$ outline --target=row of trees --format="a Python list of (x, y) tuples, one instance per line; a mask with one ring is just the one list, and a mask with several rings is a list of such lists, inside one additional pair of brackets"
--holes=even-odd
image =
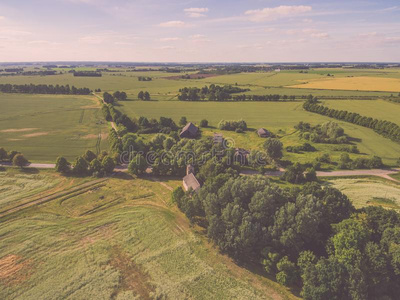
[(23, 85), (9, 84), (0, 84), (0, 92), (7, 93), (15, 93), (38, 94), (64, 94), (69, 95), (67, 94), (80, 95), (89, 95), (92, 91), (88, 88), (77, 88), (73, 86), (71, 87), (68, 85), (65, 86), (61, 85), (42, 85), (27, 84)]
[(234, 95), (232, 98), (233, 101), (259, 101), (270, 102), (275, 101), (273, 102), (282, 101), (295, 101), (297, 96), (291, 95), (290, 96), (286, 95), (273, 94), (267, 95), (246, 95), (242, 94), (244, 95)]
[(87, 71), (78, 71), (72, 70), (69, 72), (73, 73), (73, 76), (76, 77), (102, 77), (102, 73), (101, 72)]
[(8, 152), (3, 148), (0, 148), (0, 162), (10, 162), (15, 166), (21, 167), (21, 168), (25, 166), (29, 163), (22, 153), (13, 150)]
[(110, 93), (106, 92), (103, 93), (103, 98), (105, 103), (109, 104), (113, 104), (115, 101), (116, 100), (122, 100), (122, 101), (127, 99), (127, 94), (124, 92), (116, 91), (111, 95)]
[(77, 176), (88, 176), (103, 177), (108, 174), (112, 173), (116, 165), (115, 161), (105, 150), (99, 155), (97, 155), (93, 152), (91, 150), (87, 150), (84, 155), (77, 157), (73, 165), (70, 164), (65, 157), (58, 157), (56, 161), (56, 171), (65, 175), (70, 174)]
[(248, 89), (243, 89), (235, 86), (229, 85), (221, 86), (213, 84), (209, 86), (205, 86), (201, 89), (196, 87), (186, 87), (179, 90), (178, 99), (182, 101), (198, 101), (202, 100), (215, 101), (225, 101), (232, 100), (232, 94), (244, 92), (248, 91)]
[(184, 193), (180, 187), (174, 190), (172, 198), (191, 221), (205, 227), (209, 238), (224, 252), (241, 262), (261, 263), (268, 273), (275, 276), (277, 281), (285, 286), (301, 286), (301, 295), (306, 299), (396, 299), (400, 291), (400, 215), (394, 211), (390, 211), (379, 207), (370, 207), (357, 211), (346, 196), (336, 189), (310, 182), (300, 189), (281, 188), (262, 176), (240, 176), (224, 171), (208, 174), (204, 185), (198, 193)]
[(384, 120), (380, 120), (360, 115), (361, 114), (346, 111), (329, 108), (318, 103), (318, 101), (313, 100), (309, 100), (304, 103), (303, 108), (308, 111), (331, 117), (340, 120), (359, 125), (364, 127), (371, 128), (379, 134), (389, 138), (396, 142), (400, 142), (400, 126), (392, 122)]
[(145, 101), (150, 101), (151, 99), (151, 97), (148, 91), (140, 91), (138, 94), (138, 99)]

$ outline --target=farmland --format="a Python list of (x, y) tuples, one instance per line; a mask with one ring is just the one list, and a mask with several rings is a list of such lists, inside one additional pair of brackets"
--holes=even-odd
[(59, 155), (63, 155), (71, 159), (82, 154), (87, 148), (96, 151), (100, 149), (108, 149), (107, 135), (108, 131), (107, 124), (103, 119), (97, 99), (92, 96), (70, 96), (3, 94), (0, 97), (0, 111), (8, 113), (0, 115), (0, 134), (1, 146), (9, 150), (17, 150), (23, 152), (31, 161), (48, 162), (54, 162)]
[[(237, 266), (228, 258), (218, 253), (195, 228), (191, 229), (187, 220), (170, 201), (170, 189), (180, 185), (180, 181), (172, 179), (160, 182), (123, 176), (122, 178), (111, 178), (79, 194), (62, 197), (8, 216), (0, 228), (2, 239), (0, 246), (1, 254), (0, 297), (17, 299), (62, 298), (86, 299), (91, 298), (127, 298), (210, 299), (296, 299), (286, 290), (268, 279)], [(47, 182), (55, 180), (62, 181), (56, 174), (48, 171), (33, 175), (21, 174), (8, 170), (23, 183), (38, 179)], [(47, 192), (25, 184), (23, 192), (45, 196)], [(64, 182), (66, 191), (78, 183)], [(1, 176), (0, 183), (5, 182), (7, 176)], [(48, 185), (48, 193), (53, 193), (52, 187)]]

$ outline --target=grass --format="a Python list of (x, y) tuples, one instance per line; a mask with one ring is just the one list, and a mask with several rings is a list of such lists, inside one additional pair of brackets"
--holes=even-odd
[[(2, 221), (0, 227), (0, 234), (2, 238), (0, 264), (2, 271), (0, 275), (0, 297), (18, 299), (42, 299), (67, 298), (80, 299), (97, 298), (116, 299), (133, 298), (148, 299), (152, 298), (187, 299), (296, 299), (286, 289), (264, 277), (236, 265), (227, 257), (218, 253), (207, 241), (199, 229), (191, 228), (187, 220), (170, 201), (170, 191), (158, 182), (141, 179), (133, 179), (128, 176), (109, 179), (102, 185), (67, 199), (60, 198), (15, 214)], [(162, 183), (172, 186), (181, 184), (173, 179)]]
[[(250, 128), (256, 129), (263, 127), (279, 135), (285, 147), (302, 144), (307, 141), (300, 140), (298, 134), (294, 132), (294, 127), (299, 121), (310, 122), (313, 126), (333, 119), (327, 117), (307, 112), (302, 109), (302, 103), (298, 102), (276, 103), (278, 102), (222, 103), (212, 102), (200, 103), (196, 102), (158, 101), (145, 102), (141, 101), (127, 101), (120, 104), (120, 109), (131, 117), (145, 116), (149, 118), (172, 117), (177, 123), (182, 116), (186, 116), (188, 120), (199, 124), (201, 119), (206, 118), (211, 126), (216, 127), (221, 119), (234, 120), (243, 118)], [(383, 158), (384, 162), (390, 165), (394, 165), (400, 155), (400, 145), (379, 135), (370, 129), (344, 122), (338, 121), (348, 135), (353, 138), (353, 142), (364, 155), (377, 155)], [(258, 137), (255, 132), (250, 131), (243, 134), (236, 133), (229, 131), (222, 131), (224, 137), (233, 139), (236, 146), (248, 149), (259, 149), (265, 140)], [(286, 153), (284, 157), (293, 161), (308, 162), (321, 155), (321, 151), (330, 153), (334, 160), (338, 161), (341, 153), (333, 151), (334, 145), (313, 144), (320, 152), (298, 154)], [(203, 135), (210, 135), (214, 132), (221, 132), (212, 128), (203, 130)]]
[(354, 77), (322, 79), (311, 80), (309, 81), (302, 79), (302, 84), (292, 85), (291, 88), (323, 89), (326, 90), (351, 90), (362, 91), (395, 92), (400, 92), (400, 78), (393, 78), (371, 77)]
[(364, 207), (370, 205), (376, 205), (388, 208), (400, 209), (400, 186), (395, 183), (390, 182), (386, 180), (371, 177), (363, 178), (329, 179), (329, 184), (338, 189), (348, 196), (356, 208)]
[[(54, 162), (58, 156), (62, 155), (72, 160), (77, 156), (83, 154), (86, 149), (90, 149), (96, 152), (100, 149), (108, 149), (108, 143), (106, 139), (108, 132), (107, 124), (104, 120), (96, 98), (91, 96), (32, 95), (14, 94), (0, 94), (0, 111), (5, 112), (0, 117), (0, 146), (8, 150), (16, 150), (22, 152), (31, 162)], [(101, 141), (98, 139), (101, 133)]]

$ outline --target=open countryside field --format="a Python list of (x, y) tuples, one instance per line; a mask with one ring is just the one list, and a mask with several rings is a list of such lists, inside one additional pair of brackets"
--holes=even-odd
[(72, 159), (90, 149), (96, 152), (101, 149), (108, 149), (107, 135), (108, 127), (102, 116), (98, 100), (92, 96), (33, 95), (15, 94), (0, 94), (0, 111), (5, 112), (0, 117), (0, 146), (8, 150), (16, 150), (22, 152), (30, 161), (47, 162), (54, 162), (58, 156), (63, 155), (68, 158)]
[(321, 103), (333, 109), (344, 110), (351, 112), (358, 113), (361, 115), (378, 119), (390, 121), (400, 125), (400, 104), (392, 102), (380, 100), (374, 100), (370, 101), (362, 100), (334, 100), (330, 101), (326, 100)]
[[(248, 103), (222, 103), (210, 102), (202, 103), (169, 101), (171, 102), (152, 101), (148, 102), (138, 101), (126, 101), (121, 103), (120, 110), (132, 117), (145, 116), (149, 118), (157, 118), (161, 116), (172, 117), (177, 123), (182, 116), (186, 116), (188, 120), (198, 124), (200, 120), (205, 118), (209, 121), (211, 126), (216, 127), (221, 120), (237, 120), (243, 118), (250, 128), (256, 129), (263, 127), (281, 136), (284, 146), (291, 146), (303, 143), (295, 132), (294, 126), (301, 121), (317, 125), (334, 119), (304, 111), (301, 102), (295, 102), (279, 103), (275, 102), (259, 103), (252, 102)], [(354, 139), (353, 143), (357, 145), (361, 152), (368, 155), (377, 155), (382, 157), (385, 163), (392, 165), (396, 163), (397, 159), (400, 155), (400, 148), (398, 144), (377, 134), (373, 130), (341, 121), (337, 122), (345, 129), (345, 133)], [(249, 132), (242, 134), (225, 131), (224, 136), (234, 138), (237, 146), (249, 149), (260, 148), (264, 140), (257, 137), (255, 132)], [(291, 154), (288, 157), (305, 162), (310, 161), (321, 153), (316, 152), (303, 155)], [(315, 144), (315, 148), (331, 152), (332, 145)], [(338, 158), (341, 153), (331, 153)], [(218, 130), (213, 129), (208, 135)]]
[(372, 178), (361, 178), (353, 179), (347, 178), (349, 179), (330, 179), (328, 184), (338, 189), (348, 196), (356, 208), (359, 208), (371, 205), (381, 206), (385, 208), (400, 210), (400, 185), (387, 180)]
[(306, 81), (308, 80), (300, 80), (304, 83), (300, 84), (291, 86), (293, 88), (320, 89), (329, 90), (342, 90), (371, 91), (394, 92), (400, 92), (400, 78), (392, 78), (370, 77), (347, 77), (345, 78), (321, 79)]
[[(83, 299), (265, 299), (297, 299), (284, 288), (264, 277), (251, 272), (234, 264), (232, 260), (218, 253), (196, 229), (190, 227), (187, 219), (170, 202), (170, 189), (181, 184), (180, 180), (167, 180), (160, 182), (142, 179), (133, 179), (126, 175), (122, 178), (109, 179), (80, 194), (62, 197), (3, 218), (0, 227), (0, 234), (2, 238), (0, 245), (1, 256), (0, 295), (1, 299), (49, 299), (60, 298)], [(50, 172), (40, 172), (41, 180), (52, 180), (55, 175)], [(36, 191), (36, 187), (27, 187), (25, 192)]]

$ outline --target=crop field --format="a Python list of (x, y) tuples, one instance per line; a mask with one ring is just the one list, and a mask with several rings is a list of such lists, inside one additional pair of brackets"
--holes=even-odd
[[(160, 182), (143, 179), (133, 179), (124, 174), (123, 178), (109, 179), (93, 186), (89, 190), (55, 199), (46, 203), (4, 217), (0, 225), (0, 235), (2, 239), (0, 246), (0, 297), (16, 299), (49, 299), (60, 298), (83, 299), (211, 299), (297, 299), (284, 288), (264, 277), (251, 272), (234, 264), (231, 259), (218, 253), (197, 229), (190, 226), (187, 220), (170, 201), (170, 189), (181, 184), (180, 180), (164, 180)], [(42, 180), (51, 180), (53, 175), (44, 172)]]
[(323, 105), (336, 109), (341, 110), (346, 110), (350, 112), (354, 112), (364, 116), (390, 121), (396, 123), (400, 126), (400, 104), (392, 102), (380, 100), (370, 100), (372, 101), (364, 100), (334, 100), (330, 101), (323, 101)]
[(320, 79), (307, 81), (307, 80), (302, 79), (303, 84), (293, 85), (290, 87), (294, 88), (318, 89), (331, 90), (352, 90), (371, 91), (394, 92), (400, 92), (400, 78), (393, 78), (371, 77), (348, 77), (344, 78)]
[[(334, 120), (327, 117), (307, 112), (302, 109), (302, 102), (275, 103), (277, 102), (257, 103), (253, 102), (249, 103), (223, 103), (209, 102), (205, 103), (172, 101), (168, 102), (156, 101), (145, 102), (141, 101), (127, 101), (121, 103), (120, 109), (131, 117), (145, 116), (149, 118), (157, 118), (161, 116), (172, 117), (177, 123), (182, 116), (186, 116), (188, 120), (198, 124), (200, 120), (206, 118), (209, 122), (210, 126), (217, 127), (219, 122), (223, 119), (228, 120), (237, 120), (243, 118), (250, 128), (256, 129), (263, 127), (281, 136), (285, 147), (296, 145), (306, 142), (299, 139), (294, 127), (299, 121), (308, 122), (315, 125)], [(348, 135), (354, 139), (353, 143), (357, 145), (361, 152), (368, 155), (377, 155), (382, 157), (385, 163), (392, 165), (396, 163), (397, 159), (400, 155), (400, 145), (379, 135), (370, 129), (344, 122), (338, 121)], [(260, 148), (264, 140), (258, 137), (255, 132), (248, 132), (241, 134), (225, 131), (223, 136), (233, 138), (237, 146), (249, 149)], [(321, 152), (302, 154), (289, 154), (288, 158), (306, 163), (322, 153)], [(315, 144), (315, 148), (329, 152), (335, 157), (340, 158), (340, 153), (331, 151), (332, 145)], [(204, 135), (210, 134), (219, 130), (214, 129), (210, 130), (206, 129)]]
[(3, 113), (0, 117), (0, 146), (8, 150), (16, 150), (22, 152), (30, 161), (49, 162), (54, 162), (57, 157), (62, 155), (70, 159), (82, 154), (87, 148), (96, 152), (102, 149), (108, 149), (108, 143), (106, 139), (108, 133), (108, 129), (100, 110), (98, 100), (92, 96), (31, 95), (15, 94), (0, 94), (0, 109)]
[(330, 185), (346, 194), (353, 203), (356, 208), (359, 208), (371, 205), (382, 206), (386, 208), (400, 210), (400, 184), (392, 183), (386, 180), (371, 178), (358, 178), (356, 179), (333, 179), (329, 180), (329, 185)]

